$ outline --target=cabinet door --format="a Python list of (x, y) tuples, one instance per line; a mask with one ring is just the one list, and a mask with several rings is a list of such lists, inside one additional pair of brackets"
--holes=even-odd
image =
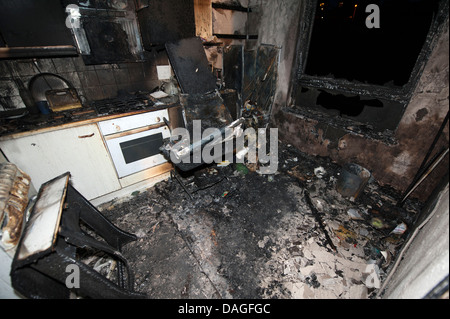
[(1, 142), (0, 145), (1, 149), (9, 161), (17, 165), (21, 170), (30, 175), (32, 182), (37, 190), (42, 184), (66, 172), (70, 172), (72, 185), (85, 197), (90, 200), (117, 190), (121, 188), (112, 162), (102, 140), (100, 133), (96, 124), (82, 126), (39, 134)]

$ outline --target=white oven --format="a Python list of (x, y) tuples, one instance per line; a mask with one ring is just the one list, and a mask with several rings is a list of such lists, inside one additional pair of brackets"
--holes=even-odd
[(170, 130), (165, 123), (163, 119), (169, 119), (168, 111), (166, 109), (129, 116), (123, 117), (98, 123), (99, 127), (112, 159), (119, 178), (127, 176), (153, 167), (168, 162), (160, 152), (160, 148), (163, 144), (163, 140), (170, 137)]

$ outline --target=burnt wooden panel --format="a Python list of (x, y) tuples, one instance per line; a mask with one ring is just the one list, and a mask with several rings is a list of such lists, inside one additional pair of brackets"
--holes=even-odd
[(212, 19), (212, 0), (194, 0), (195, 19), (196, 29), (196, 36), (198, 36), (206, 39), (212, 36), (213, 32)]
[(270, 114), (275, 94), (275, 91), (278, 74), (278, 58), (280, 50), (278, 47), (267, 45), (262, 45), (256, 50), (248, 51), (244, 51), (244, 75), (242, 97), (244, 103), (247, 101), (258, 106), (258, 110), (266, 114)]
[(166, 47), (169, 58), (183, 93), (190, 94), (203, 94), (213, 91), (217, 88), (216, 83), (216, 79), (209, 68), (207, 57), (201, 41), (199, 38), (191, 38), (189, 39), (183, 39), (179, 41), (167, 43)]
[(242, 93), (243, 77), (243, 53), (244, 49), (242, 45), (234, 45), (225, 47), (223, 57), (223, 67), (225, 87), (228, 89), (234, 89), (238, 91), (238, 93)]

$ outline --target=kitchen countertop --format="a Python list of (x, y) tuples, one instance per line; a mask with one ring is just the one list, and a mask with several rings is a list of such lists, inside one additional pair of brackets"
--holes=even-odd
[(93, 106), (85, 106), (81, 108), (59, 112), (51, 113), (47, 115), (39, 114), (28, 114), (27, 109), (22, 109), (9, 112), (7, 117), (0, 117), (0, 141), (12, 139), (41, 133), (74, 127), (99, 122), (116, 118), (165, 109), (179, 105), (177, 104), (164, 104), (160, 105), (144, 106), (137, 108), (133, 108), (113, 109), (106, 114), (99, 114), (98, 109)]

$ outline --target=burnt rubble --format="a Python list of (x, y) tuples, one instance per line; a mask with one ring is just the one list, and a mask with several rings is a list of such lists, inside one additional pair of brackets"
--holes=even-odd
[(135, 290), (153, 299), (244, 298), (273, 298), (358, 299), (373, 298), (386, 275), (422, 207), (422, 203), (409, 198), (402, 209), (395, 206), (399, 195), (391, 189), (380, 186), (373, 178), (357, 199), (343, 197), (335, 188), (341, 167), (327, 158), (311, 157), (287, 145), (280, 145), (278, 173), (274, 175), (259, 175), (254, 164), (207, 165), (189, 174), (185, 173), (160, 183), (144, 192), (137, 194), (128, 202), (103, 204), (100, 208), (103, 214), (119, 227), (138, 236), (139, 240), (124, 247), (124, 252), (135, 274)]

